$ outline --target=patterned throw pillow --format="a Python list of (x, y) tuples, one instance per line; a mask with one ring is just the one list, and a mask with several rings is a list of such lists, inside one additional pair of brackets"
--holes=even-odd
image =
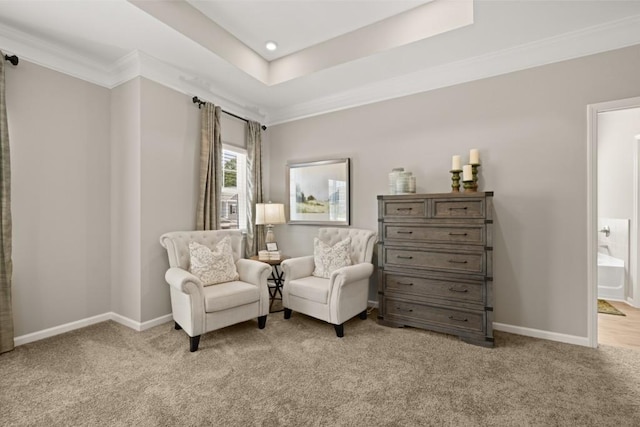
[(237, 272), (233, 257), (230, 237), (226, 236), (218, 243), (213, 251), (206, 246), (193, 241), (189, 243), (190, 259), (190, 272), (200, 279), (204, 286), (211, 285), (236, 280), (240, 277)]
[(333, 246), (330, 246), (316, 237), (314, 240), (314, 257), (315, 269), (313, 273), (313, 276), (325, 278), (330, 278), (332, 272), (342, 267), (352, 265), (350, 254), (351, 238), (349, 237), (337, 243)]

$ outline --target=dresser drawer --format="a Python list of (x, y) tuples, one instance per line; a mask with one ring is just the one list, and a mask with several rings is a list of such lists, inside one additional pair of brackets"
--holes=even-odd
[(437, 199), (432, 199), (432, 218), (485, 218), (485, 198), (466, 198), (464, 199), (445, 199), (441, 200)]
[(383, 216), (386, 217), (421, 218), (426, 218), (427, 214), (427, 200), (402, 200), (398, 201), (383, 201)]
[(472, 311), (443, 307), (438, 307), (399, 300), (385, 297), (384, 300), (384, 318), (393, 321), (400, 322), (404, 319), (415, 322), (422, 322), (430, 324), (435, 324), (444, 328), (452, 328), (474, 332), (484, 332), (485, 318), (485, 312), (481, 311)]
[(385, 295), (396, 294), (406, 295), (410, 297), (417, 296), (429, 298), (436, 298), (447, 299), (453, 301), (476, 303), (484, 305), (485, 299), (485, 285), (484, 281), (438, 279), (406, 275), (392, 272), (390, 273), (385, 271), (383, 274), (383, 291)]
[(378, 323), (392, 327), (408, 326), (456, 335), (466, 342), (493, 348), (493, 192), (477, 192), (473, 193), (450, 193), (387, 195), (378, 195), (378, 309)]
[(430, 226), (414, 225), (384, 224), (383, 237), (385, 241), (395, 239), (410, 242), (445, 243), (459, 243), (466, 244), (485, 245), (486, 240), (485, 235), (485, 225), (465, 226), (440, 226), (436, 225)]
[(384, 246), (384, 265), (393, 265), (401, 267), (407, 267), (423, 269), (430, 269), (455, 272), (467, 273), (486, 274), (486, 255), (484, 251), (480, 252), (466, 252), (442, 250), (430, 249), (406, 249)]

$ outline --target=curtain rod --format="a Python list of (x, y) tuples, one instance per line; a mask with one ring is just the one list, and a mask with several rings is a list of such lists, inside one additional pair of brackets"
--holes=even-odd
[(19, 60), (18, 56), (14, 55), (12, 55), (10, 56), (5, 54), (4, 57), (5, 60), (9, 61), (12, 65), (17, 66), (19, 62)]
[[(192, 101), (194, 104), (198, 104), (198, 105), (199, 110), (203, 104), (204, 106), (205, 102), (205, 101), (200, 100), (197, 96), (192, 97)], [(249, 123), (249, 119), (244, 118), (235, 114), (222, 110), (222, 112), (226, 114)], [(267, 126), (263, 125), (261, 126), (262, 130), (267, 130)]]

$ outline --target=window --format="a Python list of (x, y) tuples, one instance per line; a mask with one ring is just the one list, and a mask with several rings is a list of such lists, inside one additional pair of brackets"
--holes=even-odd
[(220, 212), (220, 225), (222, 229), (246, 229), (246, 217), (246, 151), (240, 148), (223, 145), (222, 161), (223, 177)]

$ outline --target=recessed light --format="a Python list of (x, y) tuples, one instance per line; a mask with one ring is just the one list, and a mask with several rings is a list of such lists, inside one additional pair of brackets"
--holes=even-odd
[(278, 47), (276, 43), (272, 41), (267, 41), (265, 45), (266, 49), (270, 51), (275, 51), (277, 48)]

